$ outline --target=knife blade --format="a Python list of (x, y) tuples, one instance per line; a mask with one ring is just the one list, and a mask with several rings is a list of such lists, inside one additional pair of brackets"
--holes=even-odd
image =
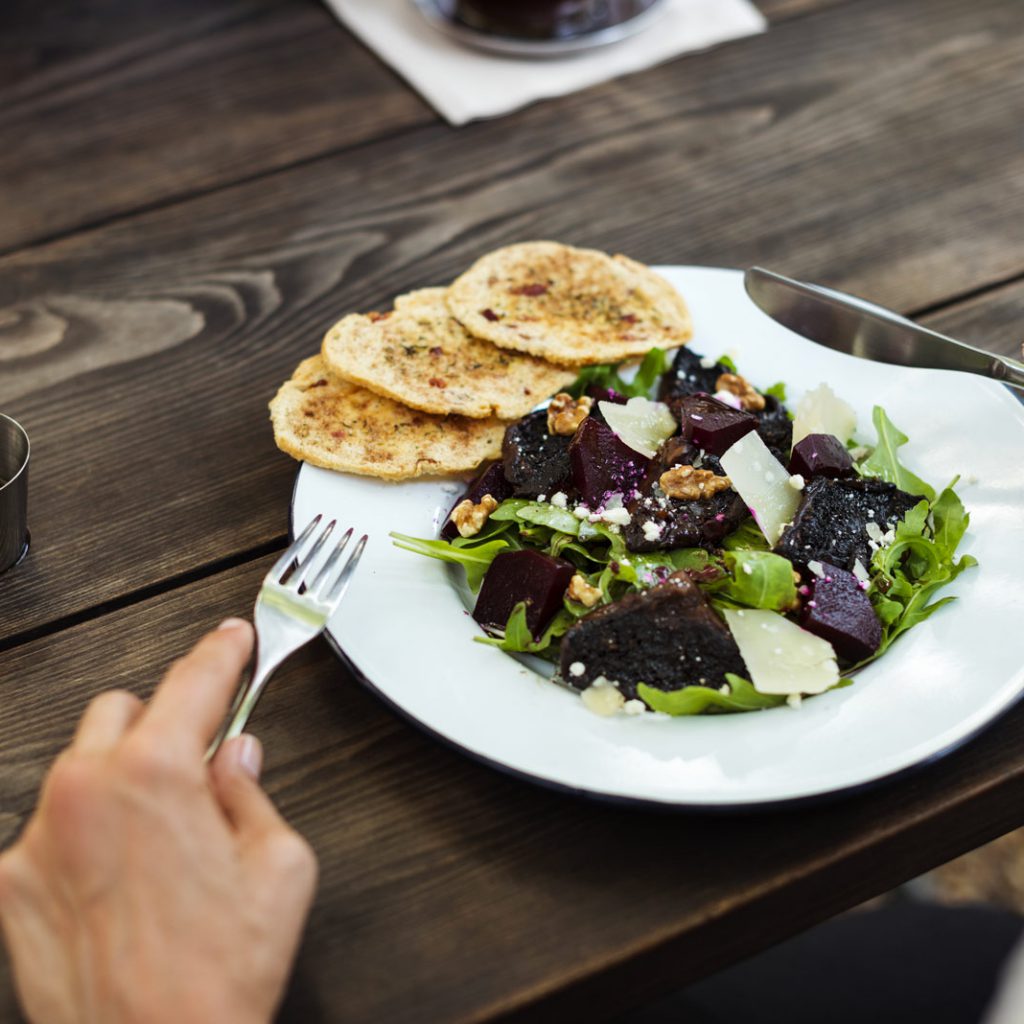
[(759, 267), (746, 270), (744, 281), (747, 293), (760, 309), (777, 322), (810, 340), (838, 351), (874, 361), (910, 367), (965, 371), (983, 375), (1024, 390), (1024, 363), (981, 350), (921, 326), (895, 312), (856, 297), (843, 294), (824, 287), (795, 280)]

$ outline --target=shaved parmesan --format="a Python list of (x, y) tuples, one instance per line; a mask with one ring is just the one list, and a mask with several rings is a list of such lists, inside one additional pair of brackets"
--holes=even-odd
[(836, 684), (840, 678), (834, 650), (828, 642), (806, 631), (776, 612), (761, 610), (741, 610), (725, 609), (723, 614), (747, 668), (750, 680), (756, 691), (767, 694), (818, 694)]
[(809, 434), (832, 434), (844, 445), (852, 436), (856, 427), (856, 413), (850, 405), (836, 396), (827, 383), (821, 383), (814, 389), (806, 393), (798, 404), (795, 419), (793, 423), (793, 445), (797, 443)]
[(607, 401), (598, 402), (598, 406), (608, 425), (627, 446), (649, 458), (653, 456), (662, 442), (677, 432), (678, 424), (666, 405), (643, 397), (633, 397), (625, 405)]
[(800, 503), (801, 493), (790, 486), (788, 472), (771, 453), (759, 435), (752, 431), (732, 445), (721, 457), (721, 464), (732, 484), (749, 508), (758, 526), (772, 546), (777, 542), (784, 529), (792, 520)]

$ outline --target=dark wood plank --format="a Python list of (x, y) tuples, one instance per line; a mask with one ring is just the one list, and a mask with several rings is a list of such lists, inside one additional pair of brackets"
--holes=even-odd
[[(284, 1020), (313, 1024), (319, 1021), (483, 1021), (508, 1013), (533, 1021), (599, 1019), (670, 987), (678, 986), (815, 923), (1024, 822), (1024, 711), (1015, 712), (958, 754), (909, 778), (846, 801), (798, 810), (746, 816), (676, 816), (598, 804), (532, 787), (463, 758), (401, 722), (350, 679), (321, 644), (295, 657), (274, 680), (251, 725), (268, 747), (267, 785), (289, 819), (312, 840), (322, 862), (320, 890)], [(87, 699), (106, 686), (124, 686), (146, 695), (160, 669), (224, 614), (245, 614), (268, 560), (260, 560), (6, 654), (0, 720), (0, 843), (11, 839), (33, 803), (43, 768), (66, 740)], [(0, 1016), (10, 1004), (9, 988), (0, 995)]]
[(0, 260), (0, 405), (25, 422), (36, 442), (33, 469), (34, 554), (18, 572), (0, 579), (4, 635), (19, 634), (280, 538), (294, 467), (272, 451), (265, 404), (298, 359), (315, 349), (324, 328), (349, 309), (376, 308), (407, 288), (448, 280), (483, 250), (517, 238), (547, 236), (627, 252), (646, 261), (767, 266), (844, 287), (906, 311), (925, 307), (1024, 270), (1024, 237), (1012, 227), (1024, 213), (1024, 153), (1015, 113), (1024, 102), (1024, 75), (1018, 58), (1024, 26), (1010, 0), (984, 0), (967, 8), (956, 0), (862, 0), (780, 25), (774, 32), (495, 122), (455, 131), (434, 124), (364, 148)]
[[(318, 0), (233, 0), (212, 5), (202, 0), (94, 0), (41, 5), (30, 0), (13, 0), (0, 10), (0, 181), (0, 252), (154, 204), (241, 180), (437, 118), (416, 94), (351, 36)], [(774, 21), (829, 5), (838, 0), (763, 0), (762, 9)]]
[(994, 289), (923, 318), (924, 324), (959, 340), (1019, 360), (1024, 360), (1024, 280)]
[(0, 142), (0, 251), (149, 205), (237, 181), (435, 119), (436, 115), (396, 76), (364, 48), (316, 0), (248, 0), (212, 5), (189, 0), (137, 3), (124, 0), (91, 0), (90, 4), (39, 5), (21, 2), (1, 17), (0, 41)]

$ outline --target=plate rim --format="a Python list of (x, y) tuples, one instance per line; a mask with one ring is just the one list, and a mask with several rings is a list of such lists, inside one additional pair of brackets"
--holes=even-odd
[[(1000, 708), (989, 717), (942, 747), (913, 762), (861, 781), (794, 796), (767, 799), (695, 801), (614, 793), (564, 782), (517, 767), (465, 745), (428, 724), (383, 691), (349, 656), (328, 626), (323, 635), (334, 655), (348, 672), (389, 710), (432, 739), (480, 764), (506, 775), (552, 791), (604, 804), (661, 812), (719, 815), (771, 812), (823, 805), (848, 796), (855, 797), (914, 775), (965, 747), (1019, 706), (1024, 698), (1024, 685)], [(723, 271), (727, 273), (743, 273), (738, 268), (688, 264), (651, 265), (654, 271), (673, 270)], [(289, 536), (294, 539), (296, 503), (305, 463), (301, 463), (296, 471), (289, 503)], [(1005, 386), (997, 389), (1005, 405), (1021, 417), (1023, 408)], [(835, 351), (799, 334), (804, 341), (829, 351)]]

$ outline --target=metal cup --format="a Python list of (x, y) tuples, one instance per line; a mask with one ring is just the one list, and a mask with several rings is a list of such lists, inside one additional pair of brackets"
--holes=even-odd
[(28, 551), (29, 539), (27, 524), (27, 500), (30, 445), (28, 435), (18, 422), (0, 413), (0, 573), (18, 563)]

